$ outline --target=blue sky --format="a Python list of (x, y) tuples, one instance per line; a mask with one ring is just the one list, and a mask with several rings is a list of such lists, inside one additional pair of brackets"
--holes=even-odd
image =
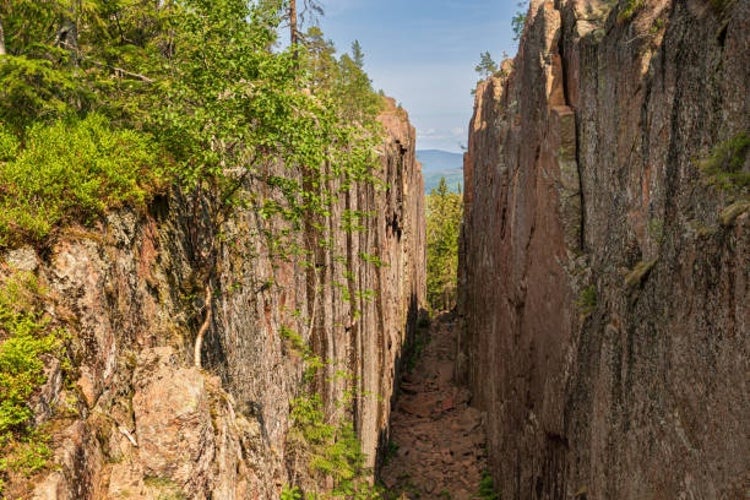
[(499, 61), (503, 50), (512, 56), (516, 50), (516, 43), (512, 41), (511, 18), (519, 8), (515, 0), (320, 0), (327, 13), (319, 21), (326, 37), (334, 42), (339, 52), (347, 52), (355, 38), (361, 42), (365, 56), (365, 68), (373, 81), (375, 89), (381, 89), (401, 103), (408, 112), (418, 134), (418, 149), (439, 149), (458, 152), (467, 141), (467, 129), (473, 106), (473, 96), (469, 93), (479, 79), (474, 69), (482, 52), (488, 51)]

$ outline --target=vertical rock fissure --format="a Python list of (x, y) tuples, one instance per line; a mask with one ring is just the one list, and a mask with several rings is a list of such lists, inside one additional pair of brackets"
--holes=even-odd
[(586, 208), (586, 199), (584, 187), (584, 175), (582, 159), (580, 152), (581, 148), (580, 140), (581, 134), (581, 121), (578, 113), (576, 111), (575, 116), (575, 159), (577, 167), (578, 176), (580, 211), (579, 244), (579, 248), (582, 253), (586, 253), (586, 225), (587, 221)]

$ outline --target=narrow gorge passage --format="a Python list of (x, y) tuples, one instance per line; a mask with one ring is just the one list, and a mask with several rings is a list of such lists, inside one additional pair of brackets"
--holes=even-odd
[(418, 339), (417, 345), (424, 345), (422, 352), (417, 349), (412, 370), (408, 365), (401, 383), (400, 391), (391, 419), (391, 442), (385, 466), (381, 470), (380, 479), (388, 490), (390, 498), (448, 498), (456, 500), (478, 498), (482, 473), (486, 468), (486, 438), (481, 411), (469, 406), (471, 395), (467, 388), (456, 384), (454, 375), (455, 371), (457, 326), (453, 315), (443, 315), (434, 321), (423, 337)]

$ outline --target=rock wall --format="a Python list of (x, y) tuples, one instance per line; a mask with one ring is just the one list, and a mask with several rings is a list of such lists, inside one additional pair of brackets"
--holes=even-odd
[[(459, 374), (469, 379), (478, 405), (487, 412), (491, 470), (504, 498), (739, 498), (747, 494), (750, 477), (750, 369), (750, 220), (747, 183), (741, 177), (750, 171), (750, 146), (738, 147), (750, 131), (750, 1), (666, 1), (532, 0), (529, 18), (516, 59), (478, 87), (465, 163), (466, 211), (462, 236), (459, 310), (464, 322)], [(714, 161), (727, 165), (731, 157), (738, 176), (721, 187), (701, 167)]]
[[(353, 420), (369, 465), (373, 467), (380, 438), (385, 436), (398, 359), (416, 324), (417, 313), (424, 300), (423, 180), (414, 156), (415, 134), (405, 113), (389, 101), (381, 117), (386, 132), (377, 184), (360, 183), (342, 191), (329, 216), (316, 221), (330, 230), (303, 231), (278, 241), (272, 235), (289, 228), (282, 221), (262, 221), (259, 213), (241, 209), (216, 232), (204, 216), (208, 202), (171, 196), (155, 201), (146, 215), (125, 210), (110, 215), (97, 229), (69, 228), (40, 252), (26, 246), (2, 255), (1, 272), (30, 271), (49, 289), (47, 309), (53, 321), (64, 320), (72, 332), (73, 380), (63, 383), (59, 364), (50, 364), (48, 382), (37, 397), (37, 420), (51, 428), (55, 469), (35, 481), (34, 498), (279, 498), (282, 487), (293, 479), (303, 483), (310, 472), (292, 461), (285, 447), (290, 424), (290, 402), (308, 387), (303, 380), (303, 356), (289, 332), (294, 332), (326, 363), (315, 381), (331, 421)], [(202, 350), (202, 370), (193, 365), (193, 343), (207, 312), (204, 289), (212, 286), (211, 319)], [(220, 241), (213, 275), (207, 276), (194, 267), (209, 242)], [(372, 213), (359, 231), (343, 231), (346, 209)], [(268, 185), (249, 179), (245, 190), (252, 196), (275, 196)], [(349, 406), (342, 407), (344, 390), (356, 395)], [(294, 250), (311, 251), (315, 261), (309, 263)], [(330, 241), (320, 245), (323, 234), (331, 235)]]

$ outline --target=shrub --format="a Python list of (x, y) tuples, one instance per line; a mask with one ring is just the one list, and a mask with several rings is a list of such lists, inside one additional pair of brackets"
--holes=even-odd
[(628, 21), (633, 18), (638, 11), (643, 8), (645, 4), (645, 0), (625, 0), (622, 5), (617, 18), (619, 22), (624, 23)]
[(290, 487), (287, 485), (285, 485), (282, 490), (280, 498), (282, 500), (303, 500), (303, 496), (300, 488), (296, 487)]
[(0, 136), (0, 152), (8, 159), (0, 164), (0, 245), (7, 245), (22, 239), (38, 240), (44, 237), (59, 223), (74, 220), (88, 223), (108, 209), (128, 204), (141, 205), (158, 186), (162, 173), (153, 166), (158, 162), (155, 149), (148, 136), (134, 131), (111, 129), (103, 116), (93, 114), (85, 119), (60, 120), (51, 125), (36, 125), (29, 130), (25, 138), (25, 147), (14, 154), (13, 142), (5, 131)]
[(577, 301), (577, 305), (584, 316), (588, 316), (596, 310), (597, 304), (597, 291), (596, 286), (592, 285), (581, 291), (579, 297)]
[(499, 496), (495, 490), (494, 483), (492, 476), (486, 471), (484, 471), (481, 479), (479, 489), (478, 498), (482, 500), (498, 500)]
[(44, 358), (61, 354), (62, 344), (67, 335), (64, 329), (52, 327), (50, 319), (42, 313), (41, 300), (44, 292), (32, 273), (16, 273), (0, 282), (0, 456), (0, 474), (6, 475), (10, 470), (27, 476), (45, 467), (51, 453), (47, 445), (48, 437), (33, 426), (34, 415), (29, 403), (32, 396), (46, 380)]
[[(367, 471), (364, 467), (365, 458), (352, 424), (348, 421), (337, 425), (327, 422), (320, 395), (315, 394), (302, 396), (292, 401), (291, 414), (293, 424), (288, 440), (293, 453), (304, 457), (310, 469), (323, 477), (333, 478), (334, 488), (330, 493), (331, 498), (379, 498), (379, 490), (367, 482)], [(286, 487), (287, 497), (291, 499), (304, 497), (298, 487)]]
[(750, 135), (746, 132), (742, 132), (727, 140), (717, 144), (707, 158), (699, 162), (698, 165), (710, 184), (720, 189), (728, 191), (747, 189), (750, 185), (750, 172), (742, 170), (750, 153)]
[(16, 136), (8, 130), (3, 127), (0, 127), (0, 161), (9, 161), (15, 158), (17, 152), (19, 147), (19, 142)]

